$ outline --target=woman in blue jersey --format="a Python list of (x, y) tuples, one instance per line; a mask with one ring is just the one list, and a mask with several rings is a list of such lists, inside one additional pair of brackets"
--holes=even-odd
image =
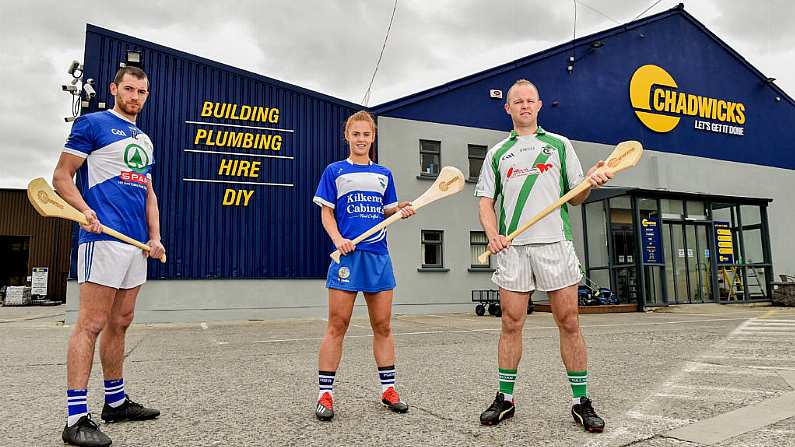
[(396, 212), (400, 212), (403, 218), (413, 215), (414, 211), (409, 202), (398, 202), (391, 170), (370, 161), (369, 154), (376, 135), (376, 125), (369, 113), (360, 110), (346, 120), (344, 135), (349, 145), (349, 158), (328, 165), (322, 175), (313, 202), (320, 206), (322, 224), (335, 246), (343, 255), (339, 264), (332, 261), (328, 271), (327, 279), (329, 313), (326, 334), (320, 346), (319, 359), (319, 394), (315, 414), (319, 420), (330, 420), (334, 417), (333, 402), (333, 383), (336, 371), (341, 359), (343, 341), (352, 313), (357, 292), (363, 292), (367, 305), (373, 334), (373, 350), (382, 387), (382, 403), (393, 412), (404, 413), (408, 410), (408, 405), (401, 401), (395, 389), (395, 349), (391, 329), (391, 307), (395, 281), (386, 241), (386, 231), (382, 230), (355, 246), (351, 240)]

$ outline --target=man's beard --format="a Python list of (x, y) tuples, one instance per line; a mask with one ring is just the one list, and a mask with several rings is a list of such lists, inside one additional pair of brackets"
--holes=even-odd
[(140, 112), (141, 108), (140, 109), (140, 105), (137, 110), (134, 109), (127, 104), (127, 103), (120, 101), (119, 104), (119, 108), (126, 114), (135, 116), (136, 115)]

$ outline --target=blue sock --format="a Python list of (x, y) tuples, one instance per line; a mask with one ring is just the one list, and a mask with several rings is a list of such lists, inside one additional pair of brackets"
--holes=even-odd
[(79, 390), (67, 390), (67, 404), (68, 414), (67, 425), (70, 426), (74, 425), (80, 418), (88, 414), (87, 399), (87, 389), (81, 389)]
[(115, 408), (123, 404), (126, 398), (124, 387), (124, 378), (111, 380), (104, 380), (105, 403), (111, 407)]
[(382, 367), (378, 367), (379, 379), (382, 386), (382, 393), (386, 391), (390, 387), (395, 387), (396, 377), (395, 368), (394, 364), (390, 366)]

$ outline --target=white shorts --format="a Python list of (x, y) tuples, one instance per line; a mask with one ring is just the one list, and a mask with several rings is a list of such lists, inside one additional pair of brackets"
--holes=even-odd
[(134, 246), (121, 242), (103, 240), (83, 243), (78, 246), (78, 260), (77, 265), (78, 283), (90, 282), (118, 289), (130, 289), (145, 283), (147, 276), (147, 259), (142, 250)]
[(560, 241), (552, 243), (510, 246), (494, 255), (496, 262), (496, 270), (492, 277), (492, 281), (498, 286), (507, 290), (519, 292), (529, 292), (534, 290), (545, 291), (555, 291), (579, 283), (582, 278), (581, 268), (572, 241)]

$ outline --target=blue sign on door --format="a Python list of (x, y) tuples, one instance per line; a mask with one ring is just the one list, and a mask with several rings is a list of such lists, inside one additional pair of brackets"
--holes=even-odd
[(659, 219), (650, 217), (651, 218), (642, 218), (641, 223), (643, 264), (656, 264), (664, 262), (661, 250), (661, 242), (660, 224)]
[(717, 264), (720, 265), (731, 265), (735, 263), (734, 254), (733, 233), (729, 222), (715, 221), (714, 223), (716, 244), (718, 253)]

